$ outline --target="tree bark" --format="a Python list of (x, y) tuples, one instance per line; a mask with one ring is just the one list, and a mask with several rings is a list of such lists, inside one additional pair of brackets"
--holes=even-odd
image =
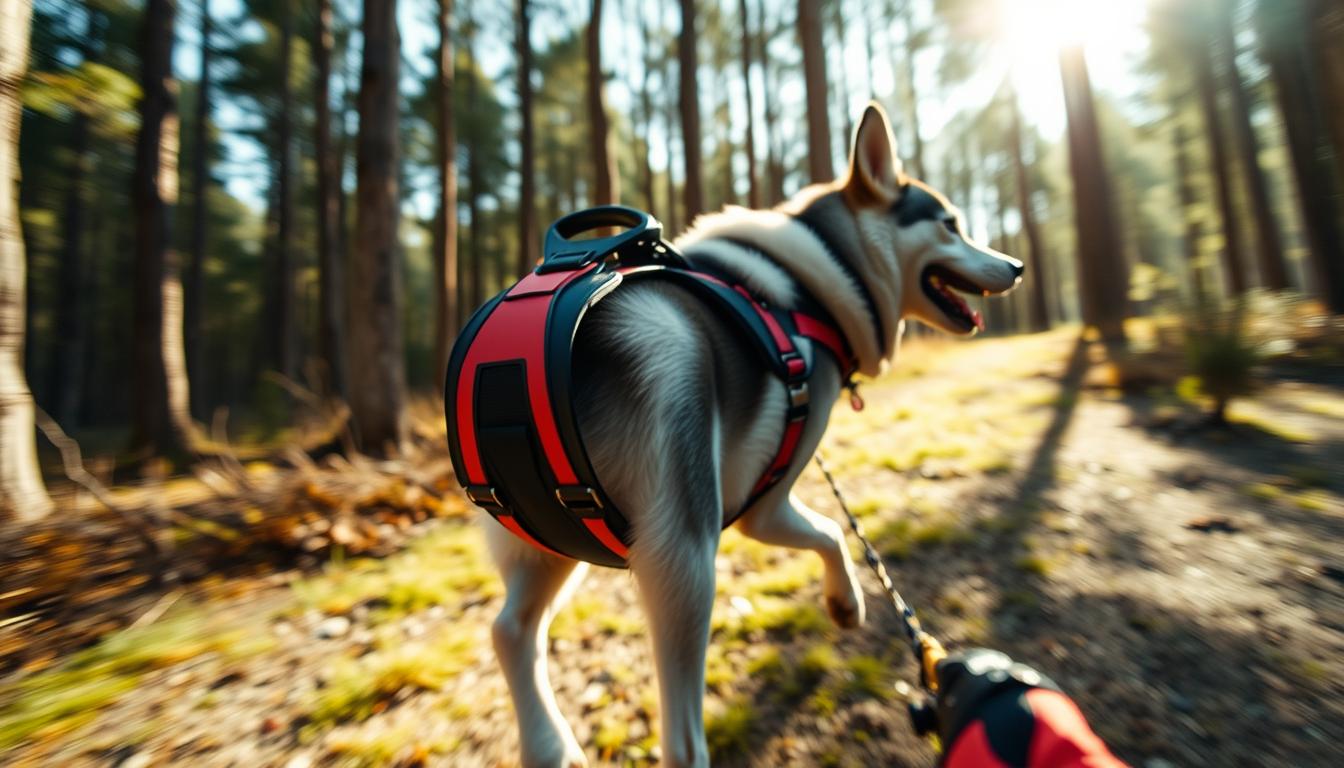
[(798, 13), (798, 33), (801, 45), (806, 91), (807, 125), (808, 131), (808, 164), (810, 180), (814, 183), (828, 182), (835, 177), (831, 154), (825, 54), (822, 43), (822, 29), (820, 17), (819, 0), (799, 0)]
[(653, 108), (650, 90), (650, 76), (653, 62), (650, 52), (649, 22), (646, 14), (635, 11), (634, 15), (638, 16), (641, 35), (641, 53), (642, 67), (639, 94), (641, 133), (638, 162), (641, 182), (641, 190), (648, 212), (656, 212), (654, 185), (654, 176), (649, 157), (651, 146), (650, 140)]
[(603, 9), (603, 0), (592, 0), (590, 19), (586, 32), (587, 78), (587, 97), (589, 117), (589, 138), (595, 172), (593, 204), (598, 205), (614, 204), (620, 200), (619, 177), (609, 143), (609, 128), (605, 100), (604, 76), (602, 71), (601, 40), (601, 29)]
[(140, 34), (141, 72), (140, 132), (136, 143), (133, 203), (136, 219), (134, 417), (132, 428), (132, 448), (135, 453), (182, 459), (190, 446), (193, 430), (189, 412), (189, 390), (185, 363), (179, 255), (172, 247), (171, 225), (178, 194), (179, 121), (177, 111), (177, 86), (171, 70), (176, 4), (174, 0), (146, 0)]
[[(470, 268), (469, 311), (473, 311), (485, 301), (485, 283), (484, 276), (486, 260), (482, 250), (482, 225), (480, 204), (482, 180), (480, 157), (481, 152), (476, 133), (472, 132), (468, 139), (468, 198), (467, 202), (470, 225), (467, 242), (470, 255)], [(469, 15), (466, 23), (467, 35), (464, 41), (469, 69), (467, 84), (466, 100), (468, 113), (476, 114), (478, 98), (474, 45), (475, 26)], [(467, 14), (471, 10), (468, 3)]]
[(740, 55), (745, 96), (746, 122), (744, 141), (744, 150), (747, 158), (748, 190), (748, 207), (755, 209), (761, 207), (762, 196), (758, 179), (755, 137), (755, 122), (752, 81), (751, 83), (752, 38), (747, 0), (737, 0), (741, 26)]
[(196, 418), (203, 419), (206, 413), (203, 383), (206, 379), (203, 324), (205, 315), (204, 298), (204, 263), (206, 256), (208, 213), (207, 191), (210, 185), (210, 130), (212, 87), (211, 75), (213, 22), (209, 0), (200, 0), (200, 71), (197, 90), (193, 143), (192, 178), (191, 260), (187, 269), (184, 287), (184, 329), (188, 378), (197, 384), (191, 411)]
[(1236, 60), (1237, 47), (1232, 15), (1236, 9), (1233, 0), (1215, 0), (1217, 7), (1215, 11), (1216, 50), (1218, 54), (1223, 86), (1231, 98), (1233, 138), (1245, 172), (1246, 188), (1256, 228), (1257, 247), (1256, 254), (1261, 284), (1270, 290), (1281, 291), (1290, 288), (1278, 226), (1271, 202), (1264, 172), (1259, 160), (1260, 146), (1251, 123), (1251, 106)]
[(407, 428), (404, 411), (405, 383), (401, 313), (402, 292), (398, 234), (399, 211), (398, 176), (399, 154), (399, 81), (400, 47), (396, 18), (396, 0), (365, 0), (362, 27), (364, 42), (359, 98), (359, 128), (356, 157), (356, 222), (351, 278), (351, 347), (348, 359), (361, 362), (351, 366), (351, 408), (356, 446), (365, 453), (383, 455), (399, 450), (405, 441)]
[(1032, 191), (1023, 150), (1023, 134), (1021, 123), (1020, 105), (1015, 90), (1010, 90), (1007, 97), (1009, 117), (1009, 141), (1014, 169), (1014, 176), (1019, 214), (1030, 252), (1028, 279), (1029, 285), (1029, 324), (1032, 331), (1043, 331), (1050, 327), (1047, 296), (1049, 275), (1053, 270), (1047, 266), (1047, 254), (1035, 214)]
[(319, 308), (318, 329), (318, 352), (325, 366), (331, 391), (341, 398), (348, 397), (344, 359), (344, 265), (340, 254), (341, 200), (341, 168), (344, 154), (333, 150), (330, 101), (331, 59), (334, 47), (333, 11), (330, 0), (317, 0), (317, 13), (313, 51), (314, 62), (315, 144), (317, 175), (316, 223), (318, 246)]
[(1212, 59), (1207, 46), (1194, 45), (1191, 52), (1194, 57), (1196, 86), (1210, 149), (1212, 168), (1224, 239), (1223, 258), (1224, 274), (1230, 296), (1240, 296), (1248, 287), (1245, 275), (1245, 259), (1236, 209), (1232, 194), (1231, 161), (1228, 153), (1218, 106)]
[(756, 42), (758, 46), (758, 57), (761, 63), (763, 84), (763, 105), (765, 124), (767, 193), (766, 202), (773, 207), (784, 199), (782, 165), (776, 154), (776, 110), (772, 95), (775, 89), (771, 79), (771, 70), (767, 47), (768, 34), (764, 0), (757, 0), (757, 14), (759, 26)]
[(533, 268), (540, 257), (535, 212), (535, 163), (533, 93), (531, 78), (532, 66), (532, 53), (530, 39), (530, 15), (529, 0), (517, 0), (515, 49), (517, 61), (517, 83), (521, 128), (520, 189), (518, 219), (519, 235), (517, 272), (521, 277)]
[(854, 134), (853, 119), (849, 105), (850, 95), (847, 70), (844, 59), (844, 53), (846, 46), (845, 30), (847, 26), (842, 14), (842, 0), (830, 0), (831, 18), (836, 38), (836, 47), (839, 57), (839, 64), (837, 68), (838, 86), (836, 95), (844, 133), (839, 137), (842, 153), (847, 152), (848, 143)]
[(678, 40), (679, 82), (679, 98), (685, 175), (683, 185), (684, 215), (688, 226), (703, 210), (703, 197), (701, 131), (697, 79), (698, 67), (696, 16), (696, 0), (680, 0), (681, 28)]
[(1197, 305), (1203, 305), (1207, 297), (1207, 289), (1199, 259), (1199, 244), (1203, 236), (1201, 219), (1192, 212), (1198, 202), (1194, 186), (1190, 160), (1187, 150), (1187, 137), (1179, 116), (1179, 104), (1170, 118), (1174, 123), (1173, 152), (1175, 158), (1179, 200), (1182, 219), (1184, 223), (1184, 244), (1185, 256)]
[(0, 87), (0, 518), (37, 519), (50, 513), (52, 506), (39, 471), (36, 455), (34, 404), (24, 376), (24, 354), (26, 306), (26, 259), (18, 208), (18, 146), (22, 112), (20, 92), (27, 66), (32, 3), (25, 0), (0, 0)]
[(435, 287), (436, 295), (434, 378), (436, 385), (444, 380), (452, 344), (457, 334), (458, 301), (457, 200), (458, 195), (456, 158), (457, 148), (454, 107), (454, 59), (451, 28), (454, 0), (440, 0), (438, 10), (438, 27), (440, 43), (438, 53), (438, 86), (435, 95), (438, 115), (437, 156), (439, 168), (439, 215), (436, 221)]
[[(55, 344), (51, 345), (50, 382), (48, 404), (56, 420), (70, 428), (78, 424), (82, 385), (85, 379), (87, 298), (85, 289), (88, 267), (85, 262), (85, 212), (88, 202), (83, 194), (90, 163), (89, 116), (81, 109), (75, 112), (71, 124), (70, 155), (63, 225), (62, 256), (59, 269), (59, 297), (56, 308)], [(89, 8), (84, 35), (80, 43), (82, 64), (95, 62), (95, 39), (98, 34), (99, 12)]]
[(278, 335), (277, 356), (271, 363), (287, 378), (294, 379), (298, 372), (298, 339), (295, 306), (295, 273), (293, 261), (293, 196), (292, 189), (293, 97), (291, 77), (293, 29), (293, 9), (289, 3), (280, 3), (280, 108), (277, 125), (277, 203), (278, 207), (276, 253), (273, 278), (276, 300), (273, 316), (277, 325), (271, 330)]
[(907, 101), (907, 113), (906, 118), (909, 122), (911, 135), (913, 142), (911, 159), (912, 171), (918, 178), (923, 178), (926, 171), (924, 158), (925, 152), (918, 116), (918, 106), (919, 102), (915, 74), (915, 63), (920, 48), (914, 22), (910, 0), (904, 0), (901, 17), (904, 34), (903, 49), (905, 65), (901, 68), (904, 74), (904, 88)]
[(1124, 320), (1127, 309), (1128, 275), (1112, 201), (1111, 182), (1104, 159), (1090, 80), (1081, 47), (1071, 46), (1060, 51), (1060, 66), (1068, 123), (1067, 128), (1078, 246), (1075, 250), (1076, 256), (1080, 306), (1084, 323), (1096, 326), (1106, 344), (1123, 344), (1125, 340)]
[(1295, 174), (1306, 236), (1318, 283), (1317, 289), (1332, 314), (1344, 314), (1344, 229), (1340, 220), (1341, 182), (1331, 161), (1331, 150), (1320, 96), (1320, 81), (1309, 53), (1302, 45), (1310, 33), (1307, 22), (1295, 4), (1262, 1), (1256, 5), (1258, 25), (1265, 59), (1269, 65), (1287, 135), (1289, 152)]

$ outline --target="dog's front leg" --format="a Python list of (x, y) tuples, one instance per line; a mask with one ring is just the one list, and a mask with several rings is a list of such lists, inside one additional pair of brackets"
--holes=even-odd
[(791, 493), (786, 500), (773, 505), (761, 504), (744, 515), (737, 523), (738, 531), (747, 536), (767, 544), (815, 551), (822, 559), (825, 567), (823, 587), (827, 610), (834, 622), (842, 628), (858, 627), (864, 622), (865, 612), (863, 594), (840, 527), (833, 519), (812, 510)]
[(632, 558), (631, 568), (637, 581), (649, 621), (661, 706), (661, 741), (664, 764), (676, 768), (698, 768), (709, 765), (703, 718), (706, 655), (715, 590), (714, 558), (718, 543), (716, 530), (713, 536), (690, 534), (657, 548), (647, 547)]
[(505, 604), (495, 621), (492, 630), (494, 647), (512, 696), (519, 726), (522, 765), (532, 768), (581, 768), (587, 764), (583, 751), (559, 710), (549, 680), (547, 666), (547, 631), (551, 620), (563, 599), (556, 599), (569, 581), (570, 593), (588, 567), (585, 563), (577, 572), (574, 561), (537, 552), (493, 522), (486, 522), (488, 539), (507, 589)]

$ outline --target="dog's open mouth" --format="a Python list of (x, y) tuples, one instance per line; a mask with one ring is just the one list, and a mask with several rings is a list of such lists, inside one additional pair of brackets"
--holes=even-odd
[(986, 290), (978, 286), (959, 274), (945, 267), (935, 264), (926, 268), (921, 277), (922, 287), (926, 295), (948, 318), (968, 332), (973, 328), (984, 330), (984, 322), (979, 312), (971, 309), (967, 303), (957, 292), (988, 294)]

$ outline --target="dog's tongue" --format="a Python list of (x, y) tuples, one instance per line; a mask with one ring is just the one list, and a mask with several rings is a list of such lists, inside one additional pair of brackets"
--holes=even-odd
[(948, 285), (942, 284), (937, 287), (941, 294), (957, 306), (967, 318), (971, 319), (978, 330), (985, 331), (985, 326), (984, 321), (981, 315), (978, 311), (971, 309), (967, 302)]

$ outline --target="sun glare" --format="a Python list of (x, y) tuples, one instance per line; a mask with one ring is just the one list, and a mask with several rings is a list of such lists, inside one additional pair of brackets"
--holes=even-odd
[(1148, 0), (998, 0), (997, 18), (1005, 63), (1029, 112), (1033, 101), (1044, 112), (1059, 112), (1058, 54), (1065, 47), (1080, 46), (1084, 49), (1095, 80), (1107, 87), (1125, 91), (1125, 82), (1132, 82), (1133, 62), (1146, 43), (1144, 25)]

